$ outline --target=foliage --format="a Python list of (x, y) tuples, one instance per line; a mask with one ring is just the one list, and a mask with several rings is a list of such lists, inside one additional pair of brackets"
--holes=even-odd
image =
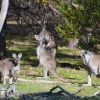
[[(99, 27), (100, 29), (100, 1), (98, 0), (94, 1), (96, 0), (85, 0), (81, 3), (80, 3), (76, 1), (68, 4), (66, 3), (67, 1), (63, 3), (61, 2), (59, 1), (61, 0), (56, 0), (58, 6), (57, 7), (62, 14), (60, 19), (57, 19), (61, 22), (60, 23), (57, 27), (56, 25), (56, 30), (61, 33), (62, 33), (62, 36), (67, 36), (67, 38), (75, 38), (79, 39), (79, 44), (81, 48), (86, 49), (91, 49), (95, 47), (93, 46), (99, 42), (100, 34)], [(90, 32), (88, 32), (90, 31), (85, 29), (89, 28), (94, 31)]]
[(36, 0), (37, 2), (41, 2), (45, 4), (49, 1), (47, 0)]

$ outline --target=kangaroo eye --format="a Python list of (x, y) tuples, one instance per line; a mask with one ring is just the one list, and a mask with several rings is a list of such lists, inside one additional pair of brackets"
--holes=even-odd
[(85, 54), (89, 55), (89, 52), (87, 51), (85, 51)]
[(40, 37), (43, 38), (43, 36)]
[(87, 51), (84, 53), (87, 54)]
[(90, 55), (90, 52), (86, 52), (87, 55)]

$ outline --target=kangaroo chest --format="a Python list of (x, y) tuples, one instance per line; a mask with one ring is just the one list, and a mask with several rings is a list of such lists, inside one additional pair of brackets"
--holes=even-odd
[(38, 45), (36, 52), (37, 50), (37, 54), (38, 60), (40, 57), (40, 53), (41, 55), (40, 50), (39, 46)]
[(20, 70), (20, 68), (18, 64), (15, 68), (14, 66), (14, 71)]
[(42, 56), (43, 53), (44, 55), (45, 51), (45, 50), (43, 46), (41, 45), (40, 44), (37, 48), (37, 55), (39, 60), (40, 56)]

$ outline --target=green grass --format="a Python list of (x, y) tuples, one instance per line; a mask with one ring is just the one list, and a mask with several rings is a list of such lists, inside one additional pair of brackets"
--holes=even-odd
[[(69, 49), (63, 46), (64, 47), (59, 46), (57, 53), (57, 60), (59, 63), (63, 63), (65, 64), (64, 67), (62, 67), (58, 65), (57, 67), (57, 71), (60, 75), (61, 76), (65, 78), (66, 81), (67, 79), (70, 84), (63, 85), (61, 84), (49, 84), (37, 83), (19, 82), (14, 82), (14, 83), (16, 86), (16, 90), (20, 92), (29, 93), (43, 92), (48, 91), (55, 86), (59, 85), (65, 89), (67, 91), (74, 93), (81, 89), (81, 93), (80, 91), (77, 95), (82, 96), (91, 96), (100, 89), (97, 88), (97, 87), (100, 83), (97, 78), (93, 75), (92, 76), (92, 80), (93, 86), (89, 87), (82, 86), (82, 84), (87, 82), (87, 72), (85, 66), (83, 66), (83, 62), (82, 59), (78, 59), (77, 56), (81, 56), (81, 50), (77, 49), (73, 50), (74, 49)], [(26, 36), (24, 37), (18, 36), (20, 35), (15, 36), (17, 35), (9, 36), (11, 35), (6, 35), (7, 47), (7, 51), (8, 57), (12, 57), (12, 53), (14, 53), (14, 52), (18, 54), (18, 53), (22, 52), (23, 54), (21, 61), (21, 71), (19, 77), (20, 78), (28, 79), (32, 80), (36, 80), (36, 77), (39, 76), (43, 76), (43, 68), (38, 66), (39, 63), (36, 56), (36, 48), (35, 44), (36, 42), (33, 35), (33, 37)], [(57, 80), (51, 73), (50, 76), (51, 78), (47, 80)], [(0, 85), (4, 87), (7, 87), (7, 85), (2, 85), (2, 82)], [(81, 68), (79, 69), (81, 70), (76, 70), (75, 67)], [(72, 65), (74, 68), (68, 65), (67, 64), (67, 63)], [(60, 42), (63, 44), (63, 41)]]

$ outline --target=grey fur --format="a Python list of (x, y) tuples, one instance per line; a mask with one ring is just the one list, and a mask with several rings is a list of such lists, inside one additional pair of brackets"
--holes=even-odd
[(100, 54), (96, 54), (92, 52), (86, 50), (82, 50), (82, 55), (84, 63), (88, 68), (88, 84), (86, 85), (91, 86), (92, 86), (91, 76), (91, 72), (92, 73), (99, 78), (100, 76)]
[[(5, 76), (9, 76), (10, 77), (9, 82), (11, 85), (12, 83), (13, 78), (15, 80), (17, 80), (18, 76), (18, 75), (20, 72), (20, 58), (22, 57), (22, 53), (19, 53), (18, 56), (14, 53), (11, 55), (15, 58), (13, 59), (9, 58), (3, 59), (5, 60), (0, 61), (0, 72), (3, 78), (3, 84), (7, 83), (6, 82), (5, 78), (7, 77)], [(15, 72), (17, 76), (15, 79), (14, 74)]]
[(56, 77), (62, 80), (64, 80), (57, 74), (56, 69), (56, 61), (50, 52), (45, 49), (42, 44), (42, 40), (44, 37), (44, 35), (40, 37), (39, 38), (36, 34), (35, 37), (35, 39), (40, 42), (38, 43), (40, 44), (37, 48), (37, 55), (41, 65), (43, 66), (44, 70), (44, 77), (47, 78), (48, 76), (48, 72), (50, 72)]

